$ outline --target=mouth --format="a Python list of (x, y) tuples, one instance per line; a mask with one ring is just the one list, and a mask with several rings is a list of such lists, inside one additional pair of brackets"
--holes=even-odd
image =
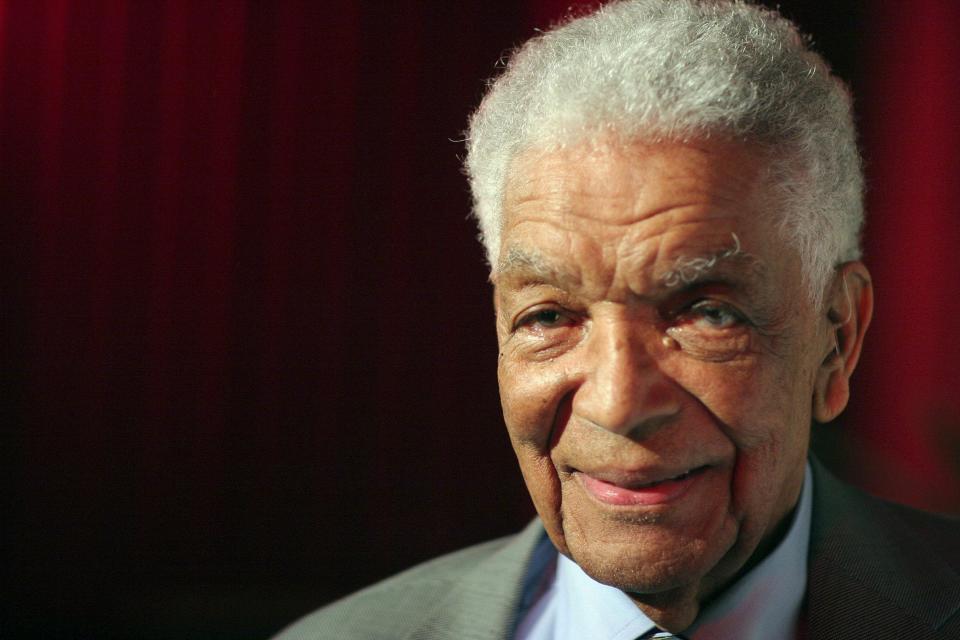
[(677, 500), (687, 493), (708, 468), (707, 466), (698, 466), (667, 477), (661, 476), (653, 480), (648, 480), (649, 475), (606, 471), (590, 472), (574, 471), (574, 475), (588, 494), (603, 504), (617, 506), (651, 506), (669, 503)]

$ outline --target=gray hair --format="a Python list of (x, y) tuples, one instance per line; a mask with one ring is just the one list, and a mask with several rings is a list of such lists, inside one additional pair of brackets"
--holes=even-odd
[(588, 16), (575, 19), (529, 40), (511, 56), (504, 73), (493, 82), (468, 127), (465, 168), (473, 192), (475, 214), (490, 265), (495, 269), (503, 224), (504, 193), (512, 161), (525, 150), (558, 148), (581, 141), (595, 141), (612, 134), (623, 140), (684, 141), (717, 136), (758, 144), (771, 152), (768, 179), (779, 199), (778, 231), (798, 249), (812, 302), (819, 305), (835, 265), (860, 258), (859, 234), (863, 223), (863, 179), (849, 92), (792, 24), (776, 12), (735, 0), (627, 0), (608, 4)]

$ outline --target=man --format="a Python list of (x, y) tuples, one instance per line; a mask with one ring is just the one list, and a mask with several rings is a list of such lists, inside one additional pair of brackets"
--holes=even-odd
[(770, 11), (739, 3), (686, 0), (638, 0), (612, 4), (532, 40), (516, 53), (471, 120), (467, 167), (495, 290), (500, 388), (506, 426), (540, 519), (520, 534), (428, 563), (321, 610), (288, 630), (283, 638), (413, 638), (634, 639), (666, 632), (697, 640), (807, 638), (960, 638), (960, 525), (872, 499), (841, 484), (807, 456), (811, 423), (832, 421), (844, 408), (873, 307), (870, 275), (859, 259), (863, 182), (847, 91), (787, 21)]

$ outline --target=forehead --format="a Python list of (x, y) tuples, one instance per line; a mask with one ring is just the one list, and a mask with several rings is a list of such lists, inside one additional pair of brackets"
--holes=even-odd
[(712, 271), (741, 272), (745, 278), (758, 276), (768, 262), (789, 263), (793, 253), (775, 233), (772, 199), (767, 196), (764, 154), (760, 150), (737, 143), (712, 141), (696, 144), (645, 144), (590, 146), (526, 153), (513, 164), (505, 199), (505, 222), (495, 279), (533, 273), (571, 280), (603, 280), (593, 283), (611, 287), (615, 278), (639, 277), (645, 281), (629, 283), (631, 289), (652, 287), (664, 280), (679, 280), (677, 268), (688, 274), (709, 267)]
[(533, 201), (538, 208), (546, 204), (562, 214), (576, 214), (585, 201), (604, 206), (593, 216), (614, 224), (632, 222), (658, 212), (656, 206), (711, 200), (743, 200), (753, 197), (763, 178), (765, 152), (757, 147), (725, 141), (703, 141), (698, 143), (584, 143), (559, 149), (531, 150), (521, 154), (512, 163), (507, 182), (505, 206), (506, 213), (521, 213)]

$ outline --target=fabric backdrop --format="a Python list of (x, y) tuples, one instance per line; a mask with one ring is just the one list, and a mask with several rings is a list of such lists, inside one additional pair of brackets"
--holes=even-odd
[[(495, 342), (488, 284), (458, 161), (466, 118), (505, 51), (564, 14), (571, 0), (419, 2), (60, 1), (0, 0), (0, 239), (2, 243), (3, 565), (6, 585), (0, 634), (6, 637), (166, 638), (256, 638), (329, 599), (440, 552), (518, 529), (532, 512), (501, 423), (495, 379)], [(876, 278), (877, 312), (848, 413), (817, 435), (817, 448), (835, 470), (877, 493), (926, 508), (960, 511), (960, 344), (955, 327), (960, 311), (958, 140), (960, 85), (953, 81), (960, 10), (952, 0), (783, 2), (784, 12), (797, 18), (856, 91), (870, 181), (867, 261)]]

